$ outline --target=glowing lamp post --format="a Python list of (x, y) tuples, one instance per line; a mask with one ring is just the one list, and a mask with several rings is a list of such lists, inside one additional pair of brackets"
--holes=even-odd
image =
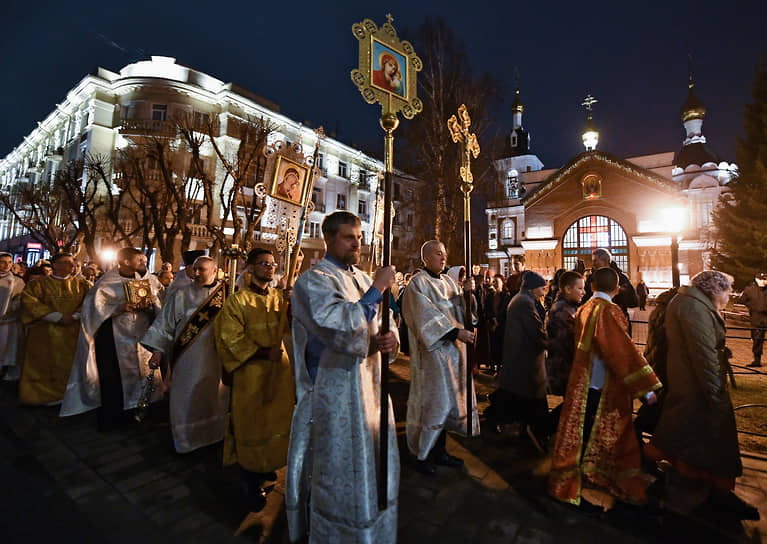
[(116, 258), (116, 251), (110, 248), (106, 248), (100, 251), (100, 255), (102, 262), (104, 266), (105, 270), (109, 270), (113, 265), (114, 261)]
[(671, 243), (670, 247), (671, 251), (672, 279), (672, 283), (673, 287), (680, 287), (679, 256), (679, 235), (684, 230), (687, 225), (688, 209), (679, 207), (681, 208), (666, 208), (661, 211), (661, 219), (664, 230), (671, 235)]

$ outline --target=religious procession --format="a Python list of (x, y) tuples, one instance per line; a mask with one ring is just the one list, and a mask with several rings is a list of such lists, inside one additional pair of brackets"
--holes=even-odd
[[(574, 540), (675, 539), (694, 534), (706, 541), (742, 541), (759, 520), (764, 497), (741, 493), (754, 481), (743, 460), (767, 462), (743, 450), (736, 409), (765, 407), (761, 401), (735, 407), (732, 328), (749, 332), (749, 371), (760, 377), (767, 312), (767, 262), (752, 262), (735, 276), (723, 271), (738, 258), (714, 260), (698, 238), (683, 239), (673, 220), (688, 215), (679, 186), (722, 196), (738, 168), (721, 161), (703, 173), (677, 162), (664, 179), (656, 157), (623, 161), (596, 150), (599, 134), (591, 121), (596, 98), (586, 95), (585, 151), (561, 168), (544, 172), (521, 122), (524, 109), (517, 86), (511, 110), (515, 124), (503, 157), (492, 162), (503, 185), (499, 200), (483, 195), (488, 231), (480, 251), (472, 247), (478, 223), (472, 200), (481, 131), (471, 117), (482, 104), (458, 101), (448, 117), (436, 119), (443, 137), (433, 161), (450, 165), (451, 198), (441, 177), (430, 201), (432, 170), (419, 181), (395, 167), (394, 131), (435, 105), (419, 97), (418, 74), (426, 69), (411, 43), (400, 39), (389, 15), (381, 27), (368, 18), (351, 26), (360, 61), (349, 75), (365, 103), (379, 105), (384, 159), (351, 165), (362, 153), (333, 140), (335, 174), (327, 174), (331, 148), (323, 130), (297, 124), (295, 139), (279, 124), (236, 109), (253, 94), (223, 82), (218, 92), (240, 92), (223, 113), (189, 111), (171, 122), (167, 104), (152, 104), (148, 119), (132, 118), (146, 100), (120, 106), (119, 157), (108, 174), (94, 153), (50, 175), (62, 200), (84, 186), (93, 191), (56, 209), (64, 222), (48, 229), (27, 222), (24, 243), (0, 254), (0, 401), (13, 416), (46, 436), (78, 435), (97, 450), (99, 481), (82, 484), (69, 498), (127, 496), (135, 506), (156, 493), (184, 505), (177, 511), (146, 516), (176, 529), (206, 516), (188, 488), (152, 487), (157, 472), (181, 470), (214, 500), (245, 514), (233, 537), (260, 526), (257, 542), (339, 543), (564, 541), (577, 523)], [(209, 93), (218, 80), (160, 56), (96, 75), (111, 83), (130, 78), (184, 77)], [(681, 156), (711, 153), (700, 133), (705, 109), (695, 96), (690, 68), (688, 97), (681, 112), (686, 138)], [(55, 142), (103, 120), (94, 106), (55, 130)], [(34, 207), (46, 191), (24, 200), (0, 200), (18, 220), (48, 217)], [(173, 454), (138, 470), (140, 441), (149, 435)], [(202, 458), (235, 475), (233, 488), (213, 485), (222, 472), (185, 466)], [(90, 230), (83, 214), (97, 200), (103, 224)], [(504, 510), (484, 526), (462, 522), (495, 508)], [(511, 520), (514, 512), (552, 530), (548, 534)], [(426, 233), (415, 227), (425, 210), (435, 216)], [(21, 436), (21, 423), (0, 423)], [(0, 179), (17, 174), (0, 163)], [(65, 482), (81, 473), (60, 468)], [(746, 327), (731, 327), (735, 317), (749, 320)], [(184, 160), (164, 160), (181, 148)], [(204, 534), (188, 541), (222, 541)], [(731, 311), (736, 300), (748, 316)], [(412, 131), (408, 144), (424, 136)], [(325, 194), (335, 195), (328, 211)]]

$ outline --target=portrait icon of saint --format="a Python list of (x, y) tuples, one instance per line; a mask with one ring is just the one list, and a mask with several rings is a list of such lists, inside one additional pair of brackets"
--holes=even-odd
[(300, 203), (300, 199), (302, 190), (302, 186), (301, 177), (297, 169), (293, 167), (288, 167), (284, 172), (282, 178), (279, 183), (277, 189), (277, 194), (285, 198), (285, 199)]
[(275, 168), (276, 172), (273, 178), (271, 187), (270, 196), (298, 205), (302, 205), (307, 175), (307, 168), (300, 166), (284, 157), (280, 157)]
[(406, 76), (405, 71), (407, 66), (405, 57), (378, 42), (374, 41), (373, 53), (374, 57), (374, 63), (372, 73), (372, 81), (373, 85), (383, 90), (394, 94), (404, 98), (406, 97)]

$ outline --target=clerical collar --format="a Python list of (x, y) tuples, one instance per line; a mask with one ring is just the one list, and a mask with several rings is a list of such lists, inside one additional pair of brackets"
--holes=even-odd
[(51, 277), (55, 279), (62, 280), (70, 279), (71, 275), (68, 275), (64, 277), (61, 277), (54, 274), (51, 274)]
[(256, 284), (252, 282), (251, 281), (250, 288), (250, 289), (260, 295), (268, 295), (268, 285), (265, 289), (260, 287)]
[(214, 279), (212, 283), (201, 286), (204, 288), (210, 288), (214, 287), (217, 283), (217, 280)]
[(330, 262), (339, 268), (343, 270), (351, 271), (352, 269), (352, 265), (347, 265), (343, 263), (334, 257), (327, 253), (326, 252), (325, 257), (329, 262)]
[(431, 277), (439, 279), (441, 276), (441, 274), (439, 273), (435, 273), (429, 269), (425, 267), (424, 268), (424, 269)]

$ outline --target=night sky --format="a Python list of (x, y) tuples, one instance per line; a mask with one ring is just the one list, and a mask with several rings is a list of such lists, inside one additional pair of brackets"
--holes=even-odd
[(684, 136), (678, 113), (687, 93), (687, 51), (692, 52), (697, 96), (709, 107), (703, 130), (710, 144), (725, 160), (733, 160), (736, 137), (742, 133), (744, 103), (749, 102), (754, 65), (767, 57), (767, 1), (696, 2), (583, 2), (526, 1), (510, 2), (433, 2), (391, 1), (376, 8), (373, 2), (171, 2), (34, 2), (13, 0), (5, 5), (0, 26), (0, 64), (2, 76), (0, 158), (12, 150), (84, 75), (101, 66), (116, 72), (127, 63), (154, 55), (176, 56), (177, 62), (238, 84), (280, 104), (283, 114), (337, 132), (341, 142), (366, 146), (381, 146), (380, 108), (365, 103), (348, 75), (357, 62), (358, 43), (349, 30), (353, 23), (371, 17), (380, 27), (389, 11), (403, 40), (429, 15), (439, 15), (463, 39), (477, 72), (489, 71), (505, 83), (507, 98), (498, 115), (498, 131), (509, 132), (515, 66), (519, 67), (522, 98), (526, 108), (523, 126), (532, 132), (533, 150), (549, 168), (560, 166), (583, 149), (579, 137), (586, 118), (580, 104), (588, 91), (598, 98), (593, 120), (601, 133), (599, 148), (623, 157), (677, 150)]

